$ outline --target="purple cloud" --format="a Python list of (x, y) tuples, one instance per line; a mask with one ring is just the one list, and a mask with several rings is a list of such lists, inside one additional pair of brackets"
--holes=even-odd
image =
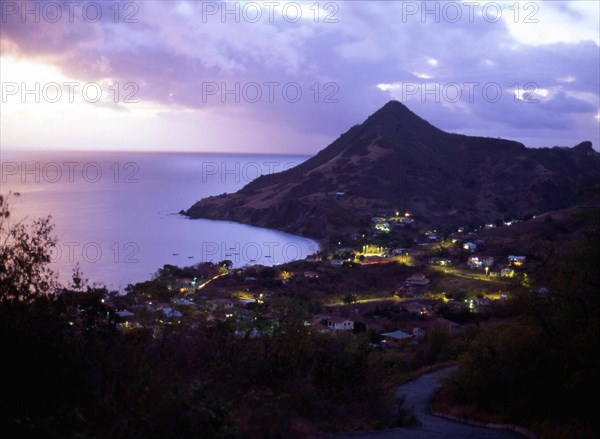
[[(68, 76), (90, 81), (105, 79), (139, 84), (139, 100), (160, 105), (164, 110), (185, 108), (208, 111), (234, 120), (260, 121), (261, 129), (270, 126), (296, 133), (294, 144), (279, 146), (280, 150), (315, 152), (326, 145), (301, 144), (300, 137), (318, 135), (331, 140), (393, 98), (404, 100), (419, 115), (442, 129), (532, 142), (531, 146), (554, 145), (557, 138), (572, 145), (589, 138), (597, 149), (600, 142), (596, 117), (599, 105), (599, 53), (596, 41), (573, 41), (539, 45), (524, 43), (512, 34), (506, 21), (482, 16), (482, 7), (471, 11), (461, 7), (462, 19), (454, 22), (449, 2), (438, 3), (439, 16), (421, 14), (421, 2), (332, 2), (330, 9), (322, 10), (317, 21), (306, 3), (298, 21), (281, 15), (281, 10), (261, 10), (262, 19), (254, 22), (256, 9), (243, 10), (245, 3), (239, 3), (239, 13), (223, 14), (221, 2), (153, 2), (119, 2), (119, 17), (103, 3), (102, 18), (94, 22), (76, 11), (73, 22), (64, 19), (52, 24), (43, 18), (37, 23), (3, 8), (1, 39), (10, 50), (6, 55), (35, 59), (58, 66)], [(551, 8), (567, 11), (574, 35), (578, 32), (578, 23), (585, 18), (567, 2), (555, 2)], [(514, 87), (533, 90), (537, 103), (516, 102)], [(9, 2), (32, 10), (45, 2)], [(490, 93), (499, 89), (502, 95), (496, 100), (482, 93), (485, 86)], [(540, 6), (539, 16), (543, 23), (545, 4)], [(70, 12), (63, 5), (62, 14)], [(471, 97), (469, 87), (476, 87)], [(456, 100), (456, 91), (463, 94)]]

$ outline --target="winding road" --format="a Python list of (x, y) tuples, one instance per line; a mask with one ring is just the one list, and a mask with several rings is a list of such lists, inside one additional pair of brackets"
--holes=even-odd
[(403, 407), (408, 409), (412, 408), (421, 425), (409, 428), (400, 428), (339, 436), (338, 439), (524, 439), (521, 435), (510, 431), (482, 428), (451, 421), (446, 419), (434, 416), (430, 413), (429, 402), (432, 396), (440, 386), (439, 381), (455, 369), (456, 365), (427, 374), (399, 387), (396, 392), (396, 398), (405, 398)]

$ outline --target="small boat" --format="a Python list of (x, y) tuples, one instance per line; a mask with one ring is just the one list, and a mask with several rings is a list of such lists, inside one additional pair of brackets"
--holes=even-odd
[(194, 258), (194, 256), (188, 256), (188, 259), (190, 259)]
[(14, 192), (13, 195), (15, 196), (19, 196), (22, 194), (19, 192)]
[(180, 254), (176, 253), (171, 254), (174, 256), (178, 256)]

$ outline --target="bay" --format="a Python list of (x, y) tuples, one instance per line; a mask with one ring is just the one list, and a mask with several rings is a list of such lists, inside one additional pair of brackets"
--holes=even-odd
[(53, 252), (52, 268), (57, 271), (61, 282), (68, 283), (77, 262), (88, 281), (123, 291), (127, 284), (146, 280), (165, 264), (184, 266), (210, 261), (232, 260), (235, 267), (258, 264), (271, 265), (304, 258), (320, 249), (313, 240), (281, 232), (227, 221), (193, 220), (178, 214), (203, 197), (236, 191), (258, 176), (285, 170), (306, 160), (309, 156), (200, 153), (56, 151), (48, 152), (18, 151), (2, 151), (0, 157), (0, 193), (5, 196), (10, 192), (11, 221), (30, 220), (51, 215), (59, 242)]

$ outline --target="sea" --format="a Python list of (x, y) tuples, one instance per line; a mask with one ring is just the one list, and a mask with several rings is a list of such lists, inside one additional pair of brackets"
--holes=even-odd
[(58, 274), (60, 283), (68, 285), (77, 263), (89, 285), (104, 285), (112, 290), (124, 291), (126, 285), (148, 280), (166, 264), (189, 266), (204, 262), (232, 261), (235, 268), (258, 264), (268, 266), (305, 258), (319, 250), (318, 244), (310, 239), (278, 231), (232, 222), (197, 219), (193, 220), (179, 214), (201, 199), (209, 196), (234, 192), (259, 176), (282, 171), (304, 162), (310, 156), (206, 153), (51, 151), (0, 151), (0, 192), (8, 202), (11, 214), (10, 221), (30, 223), (37, 218), (51, 216), (57, 243), (53, 249), (51, 266)]

